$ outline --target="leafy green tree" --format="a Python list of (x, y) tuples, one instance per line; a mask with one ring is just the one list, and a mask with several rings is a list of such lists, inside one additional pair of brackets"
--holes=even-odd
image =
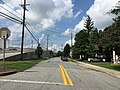
[(88, 14), (84, 25), (85, 29), (82, 30), (76, 34), (75, 39), (75, 45), (73, 47), (73, 57), (78, 58), (79, 58), (80, 55), (84, 56), (84, 57), (86, 60), (88, 56), (94, 54), (94, 52), (96, 49), (97, 44), (98, 40), (97, 40), (99, 36), (98, 30), (95, 28), (94, 28), (93, 24), (94, 24), (90, 16)]
[(57, 57), (62, 56), (62, 52), (60, 51), (58, 51), (56, 55)]
[(70, 49), (71, 49), (69, 44), (65, 44), (67, 45), (64, 47), (64, 53), (63, 51), (64, 57), (69, 57), (70, 55)]
[(103, 32), (101, 33), (99, 41), (99, 45), (101, 48), (101, 52), (105, 53), (107, 57), (108, 60), (111, 60), (112, 56), (111, 58), (112, 54), (113, 47), (114, 49), (119, 56), (120, 54), (120, 0), (117, 5), (118, 6), (114, 6), (116, 7), (109, 12), (111, 14), (115, 14), (117, 17), (112, 20), (115, 22), (111, 23), (113, 24), (105, 28)]
[(43, 49), (41, 47), (39, 42), (37, 48), (35, 51), (35, 52), (39, 59), (40, 57), (41, 59), (42, 52), (43, 54)]
[(75, 39), (75, 45), (73, 47), (73, 58), (76, 57), (74, 58), (79, 58), (80, 55), (86, 55), (87, 51), (86, 47), (89, 45), (88, 34), (86, 30), (82, 30), (76, 34)]
[(94, 27), (93, 24), (94, 24), (90, 16), (88, 14), (86, 20), (84, 24), (85, 30), (87, 30), (88, 34), (89, 36), (91, 31)]

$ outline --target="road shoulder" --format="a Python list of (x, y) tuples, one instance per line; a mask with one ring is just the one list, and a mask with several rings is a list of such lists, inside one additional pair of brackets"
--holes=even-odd
[(113, 70), (101, 67), (93, 65), (87, 63), (81, 62), (74, 60), (73, 59), (74, 64), (75, 62), (76, 64), (86, 68), (91, 69), (93, 70), (102, 72), (110, 75), (115, 77), (120, 78), (120, 72), (118, 71)]

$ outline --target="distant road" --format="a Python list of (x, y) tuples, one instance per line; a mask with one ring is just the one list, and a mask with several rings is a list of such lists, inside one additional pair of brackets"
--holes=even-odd
[(52, 58), (46, 61), (41, 62), (35, 66), (27, 70), (26, 71), (11, 75), (7, 76), (0, 77), (0, 90), (120, 90), (120, 79), (113, 77), (104, 73), (87, 69), (70, 62), (64, 62), (59, 59), (61, 58)]

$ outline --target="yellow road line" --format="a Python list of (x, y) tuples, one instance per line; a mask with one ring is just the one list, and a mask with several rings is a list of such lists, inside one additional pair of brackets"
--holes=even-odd
[(64, 85), (68, 85), (73, 86), (72, 80), (70, 78), (65, 68), (61, 65), (59, 65), (61, 71), (62, 77), (64, 84)]
[(72, 80), (70, 78), (65, 68), (61, 65), (62, 68), (68, 81), (68, 84), (71, 86), (73, 86)]
[(61, 71), (62, 77), (64, 84), (64, 85), (68, 85), (67, 82), (67, 80), (66, 80), (64, 72), (60, 64), (59, 66)]

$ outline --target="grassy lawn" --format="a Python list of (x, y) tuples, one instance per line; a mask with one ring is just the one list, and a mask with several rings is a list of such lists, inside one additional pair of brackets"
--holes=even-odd
[(89, 62), (91, 63), (87, 62), (90, 64), (91, 64), (102, 67), (115, 70), (120, 71), (120, 64), (116, 65), (112, 64), (109, 62)]
[[(45, 59), (41, 59), (37, 60), (30, 60), (16, 61), (6, 61), (5, 63), (5, 67), (8, 69), (16, 69), (18, 73), (19, 72), (20, 72), (32, 67), (38, 63), (44, 60), (47, 60)], [(0, 66), (4, 65), (3, 64), (2, 60), (1, 62), (0, 60)], [(1, 70), (1, 66), (0, 68)]]

